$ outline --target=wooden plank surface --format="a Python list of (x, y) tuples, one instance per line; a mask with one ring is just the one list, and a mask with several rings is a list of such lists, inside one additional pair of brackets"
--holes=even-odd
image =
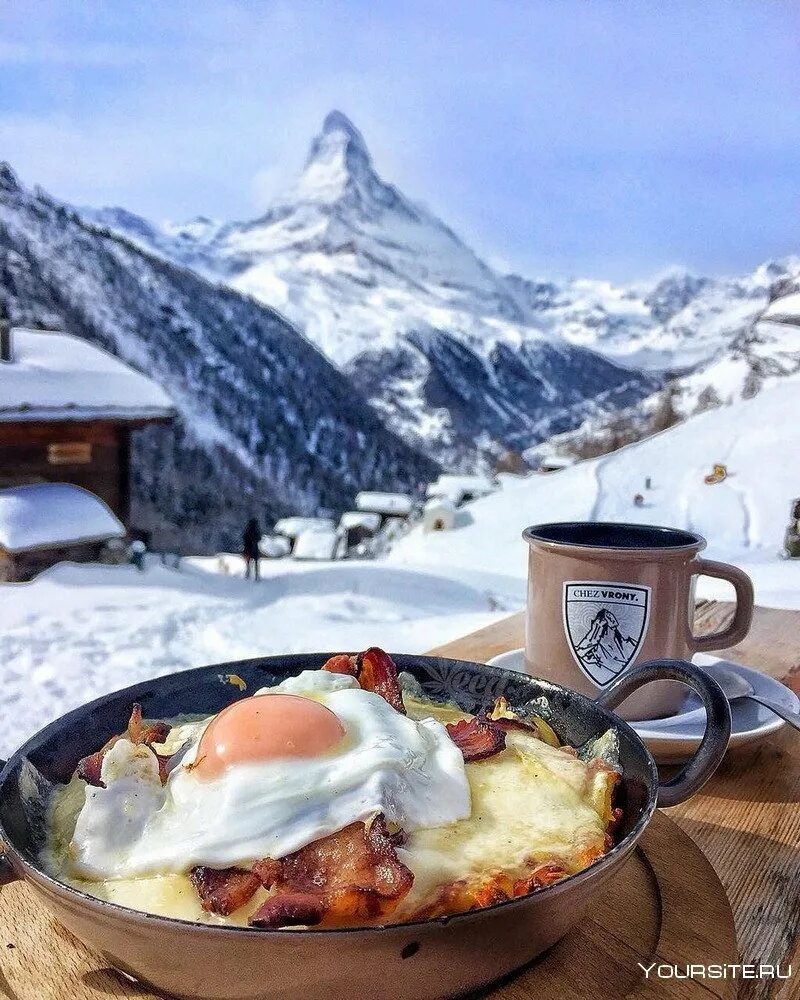
[[(749, 964), (781, 963), (784, 970), (793, 962), (793, 974), (790, 980), (750, 979), (740, 981), (739, 1000), (797, 1000), (800, 996), (800, 750), (800, 736), (786, 726), (757, 745), (729, 752), (714, 778), (690, 801), (667, 811), (669, 815), (695, 840), (711, 863), (727, 891), (733, 911), (742, 962)], [(782, 680), (800, 693), (800, 612), (757, 608), (752, 628), (745, 641), (724, 652), (724, 656)], [(524, 644), (524, 614), (519, 614), (436, 649), (435, 654), (484, 662), (491, 657)], [(731, 616), (732, 606), (723, 602), (702, 602), (698, 607), (695, 629), (699, 632), (715, 631)], [(707, 961), (717, 960), (709, 953)]]

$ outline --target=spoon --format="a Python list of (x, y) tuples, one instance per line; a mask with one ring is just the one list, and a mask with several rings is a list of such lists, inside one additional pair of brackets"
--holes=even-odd
[[(784, 705), (766, 696), (756, 693), (752, 685), (744, 677), (720, 663), (703, 664), (702, 669), (717, 681), (730, 702), (744, 698), (748, 698), (764, 706), (782, 718), (796, 729), (800, 731), (800, 712)], [(660, 728), (672, 727), (677, 728), (701, 720), (705, 715), (705, 708), (698, 708), (688, 712), (674, 716), (657, 720)], [(638, 725), (646, 726), (646, 722)]]

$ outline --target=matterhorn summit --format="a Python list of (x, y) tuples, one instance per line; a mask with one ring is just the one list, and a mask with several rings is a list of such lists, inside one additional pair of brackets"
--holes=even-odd
[(346, 115), (335, 110), (326, 115), (321, 131), (312, 141), (302, 175), (291, 191), (297, 200), (307, 199), (321, 203), (335, 204), (339, 199), (349, 196), (372, 196), (385, 187), (374, 172), (370, 155), (363, 137)]

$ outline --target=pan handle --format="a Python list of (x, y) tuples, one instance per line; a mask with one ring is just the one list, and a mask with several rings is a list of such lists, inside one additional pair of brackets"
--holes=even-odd
[[(6, 885), (20, 878), (12, 866), (5, 854), (4, 850), (4, 846), (0, 840), (0, 886)], [(0, 772), (5, 767), (6, 761), (0, 758)]]
[(668, 659), (656, 659), (644, 663), (624, 673), (605, 690), (595, 701), (604, 708), (613, 709), (641, 686), (655, 680), (675, 680), (687, 685), (701, 698), (707, 717), (705, 732), (696, 752), (677, 775), (658, 785), (658, 807), (675, 806), (692, 796), (712, 775), (722, 760), (727, 748), (731, 729), (731, 716), (729, 702), (716, 680), (688, 661)]

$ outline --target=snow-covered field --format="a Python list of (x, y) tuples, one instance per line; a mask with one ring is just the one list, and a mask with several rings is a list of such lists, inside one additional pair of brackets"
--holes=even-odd
[(5, 756), (46, 722), (89, 699), (143, 679), (189, 667), (271, 653), (362, 648), (376, 643), (397, 651), (420, 651), (489, 623), (518, 607), (476, 587), (441, 577), (433, 570), (419, 572), (368, 563), (342, 563), (308, 566), (287, 562), (263, 562), (264, 578), (257, 584), (241, 579), (241, 559), (227, 556), (232, 575), (220, 575), (217, 560), (188, 560), (179, 572), (152, 562), (143, 574), (132, 567), (59, 565), (28, 584), (0, 585), (0, 667), (4, 692), (0, 705), (0, 756)]
[[(800, 608), (800, 563), (778, 557), (792, 498), (800, 496), (800, 425), (797, 420), (800, 377), (787, 377), (748, 401), (708, 411), (661, 434), (604, 457), (552, 474), (519, 479), (503, 477), (503, 490), (458, 510), (454, 530), (425, 534), (419, 526), (400, 540), (385, 561), (302, 564), (284, 560), (263, 562), (264, 579), (257, 584), (243, 580), (240, 557), (185, 559), (179, 572), (151, 562), (143, 574), (131, 567), (60, 565), (29, 584), (0, 586), (0, 664), (4, 684), (0, 712), (0, 754), (7, 753), (44, 723), (86, 699), (154, 675), (203, 664), (278, 652), (349, 649), (378, 644), (396, 651), (421, 651), (496, 620), (523, 605), (527, 550), (519, 535), (529, 523), (571, 519), (630, 520), (688, 528), (709, 537), (708, 556), (737, 563), (752, 575), (759, 604)], [(700, 596), (727, 598), (727, 584), (704, 578), (697, 589)], [(707, 486), (702, 479), (718, 461), (728, 466), (727, 481)], [(646, 497), (643, 508), (632, 505), (637, 491)]]

